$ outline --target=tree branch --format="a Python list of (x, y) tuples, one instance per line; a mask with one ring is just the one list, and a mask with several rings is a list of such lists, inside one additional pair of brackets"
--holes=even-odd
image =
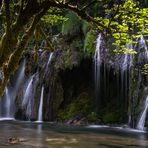
[(20, 14), (23, 10), (24, 4), (24, 0), (21, 0), (21, 4), (19, 12)]
[(10, 0), (4, 0), (5, 9), (6, 19), (7, 26), (6, 27), (6, 32), (9, 32), (10, 30), (11, 21), (10, 20), (10, 8), (9, 3), (10, 5)]
[(76, 13), (77, 13), (78, 16), (87, 21), (94, 24), (94, 25), (99, 26), (106, 30), (108, 32), (110, 32), (110, 29), (103, 24), (96, 20), (87, 13), (86, 12), (81, 10), (75, 6), (59, 3), (61, 4), (54, 2), (56, 1), (47, 0), (49, 5), (52, 7), (54, 7), (62, 9), (68, 9), (74, 11)]
[(45, 39), (47, 43), (47, 45), (50, 49), (51, 51), (55, 51), (54, 50), (51, 43), (48, 39), (48, 38), (43, 30), (40, 25), (37, 25), (37, 29), (42, 35)]
[(33, 33), (37, 24), (42, 16), (44, 15), (45, 11), (44, 9), (42, 12), (41, 12), (35, 16), (31, 26), (26, 32), (19, 43), (15, 51), (14, 51), (9, 59), (8, 64), (5, 64), (3, 68), (4, 75), (4, 79), (1, 85), (0, 86), (0, 94), (2, 94), (5, 88), (5, 87), (7, 84), (11, 75), (12, 74), (13, 74), (16, 69), (17, 69), (19, 61), (21, 57), (23, 52), (29, 41), (29, 40)]
[(84, 11), (85, 10), (93, 4), (94, 4), (98, 1), (96, 0), (95, 0), (91, 2), (82, 8), (81, 11)]

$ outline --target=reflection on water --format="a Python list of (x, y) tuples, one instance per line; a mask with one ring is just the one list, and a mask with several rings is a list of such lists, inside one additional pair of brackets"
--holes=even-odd
[[(0, 124), (0, 148), (6, 147), (17, 148), (22, 148), (20, 147), (27, 148), (148, 148), (148, 133), (136, 132), (126, 130), (117, 128), (105, 127), (96, 126), (95, 128), (93, 127), (84, 127), (58, 126), (48, 123), (38, 123), (11, 121), (12, 122), (5, 121), (1, 121)], [(10, 141), (13, 137), (14, 141), (10, 143)]]

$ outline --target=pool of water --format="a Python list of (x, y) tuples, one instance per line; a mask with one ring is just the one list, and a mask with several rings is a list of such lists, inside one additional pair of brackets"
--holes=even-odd
[[(146, 132), (131, 129), (127, 128), (116, 127), (102, 126), (84, 126), (86, 127), (71, 126), (57, 125), (50, 123), (38, 123), (32, 122), (10, 121), (0, 121), (0, 148), (8, 147), (11, 148), (66, 148), (148, 148), (148, 133)], [(19, 139), (18, 141), (14, 143), (10, 142), (10, 138)]]

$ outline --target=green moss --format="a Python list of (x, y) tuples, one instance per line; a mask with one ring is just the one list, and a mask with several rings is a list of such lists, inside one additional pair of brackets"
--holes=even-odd
[(92, 109), (92, 105), (90, 104), (92, 104), (87, 94), (86, 93), (82, 93), (81, 95), (80, 93), (80, 96), (74, 100), (68, 105), (63, 109), (59, 111), (58, 116), (59, 118), (64, 119), (62, 120), (69, 119), (71, 117), (72, 117), (77, 114), (80, 113), (84, 114), (86, 116), (90, 113)]
[(145, 127), (148, 127), (148, 121), (145, 122)]
[(110, 123), (110, 124), (114, 123), (118, 123), (120, 119), (120, 114), (117, 112), (108, 112), (104, 114), (103, 117), (103, 122), (106, 123)]

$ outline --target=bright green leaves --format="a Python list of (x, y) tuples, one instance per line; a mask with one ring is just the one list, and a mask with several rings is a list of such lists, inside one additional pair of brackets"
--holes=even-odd
[(144, 75), (148, 75), (148, 64), (145, 64), (142, 70), (142, 72)]
[(42, 19), (42, 21), (46, 21), (45, 22), (50, 24), (53, 25), (59, 22), (59, 21), (63, 21), (66, 19), (62, 16), (58, 15), (54, 15), (48, 14), (50, 15), (45, 15)]
[(60, 10), (56, 8), (52, 8), (54, 9), (49, 9), (46, 15), (45, 15), (40, 19), (43, 21), (52, 25), (54, 25), (58, 23), (59, 22), (68, 20), (64, 17), (65, 16), (60, 15)]
[[(122, 2), (113, 4), (111, 8), (108, 8), (106, 5), (104, 6), (106, 15), (105, 18), (100, 17), (96, 17), (95, 19), (100, 22), (104, 24), (104, 26), (109, 28), (110, 32), (106, 32), (106, 34), (108, 37), (112, 37), (114, 38), (114, 42), (113, 44), (116, 50), (114, 51), (116, 52), (120, 52), (136, 53), (134, 50), (135, 49), (129, 49), (125, 48), (125, 45), (128, 44), (133, 44), (133, 47), (136, 43), (137, 38), (141, 37), (142, 34), (148, 35), (148, 8), (142, 8), (140, 7), (138, 2), (131, 0), (122, 0)], [(98, 27), (98, 29), (103, 30), (104, 30), (104, 28)], [(117, 50), (116, 48), (117, 46)]]

